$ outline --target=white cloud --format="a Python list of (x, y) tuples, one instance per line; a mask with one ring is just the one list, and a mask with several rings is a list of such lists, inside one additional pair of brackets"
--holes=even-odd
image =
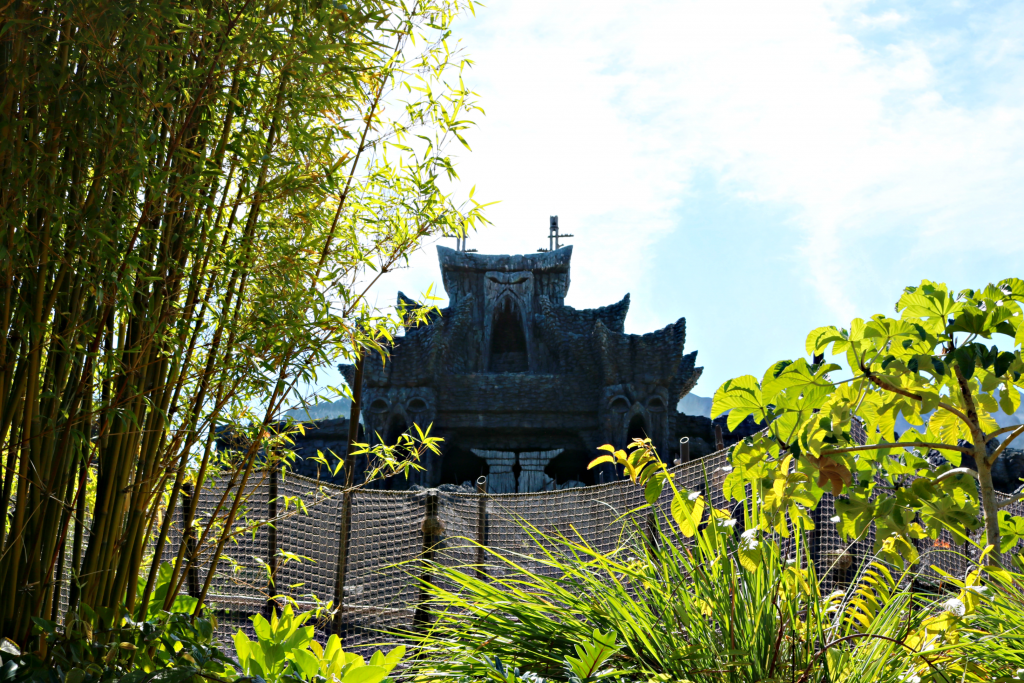
[[(479, 10), (465, 43), (478, 65), (466, 77), (488, 112), (470, 138), (475, 150), (459, 164), (462, 178), (477, 185), (477, 197), (503, 201), (488, 212), (496, 226), (471, 239), (471, 245), (490, 253), (531, 251), (546, 244), (547, 215), (558, 213), (566, 230), (575, 233), (576, 264), (570, 302), (580, 306), (603, 305), (644, 286), (646, 256), (678, 226), (678, 211), (697, 173), (710, 171), (735, 197), (790, 208), (806, 254), (818, 255), (799, 276), (803, 276), (840, 320), (855, 315), (865, 266), (890, 279), (889, 293), (907, 282), (892, 271), (891, 239), (920, 256), (984, 253), (985, 240), (1002, 240), (1010, 250), (1024, 250), (1019, 223), (1024, 207), (1024, 107), (1019, 96), (984, 70), (997, 65), (1020, 82), (1021, 32), (1009, 31), (1000, 17), (974, 20), (991, 22), (991, 29), (953, 41), (977, 62), (963, 81), (986, 92), (975, 106), (968, 95), (949, 98), (949, 59), (937, 59), (933, 51), (949, 42), (938, 30), (895, 36), (890, 44), (866, 44), (852, 32), (858, 27), (901, 29), (911, 25), (907, 14), (872, 6), (873, 15), (861, 13), (864, 3), (809, 0), (769, 3), (759, 0), (605, 2), (498, 0)], [(414, 260), (415, 270), (397, 278), (414, 291), (437, 275), (432, 251)], [(634, 295), (633, 330), (646, 330), (672, 317)], [(999, 36), (998, 50), (985, 41), (988, 34)]]
[(889, 10), (880, 14), (874, 15), (862, 14), (857, 17), (856, 22), (858, 25), (866, 28), (885, 29), (890, 29), (905, 23), (909, 20), (909, 17), (894, 10)]

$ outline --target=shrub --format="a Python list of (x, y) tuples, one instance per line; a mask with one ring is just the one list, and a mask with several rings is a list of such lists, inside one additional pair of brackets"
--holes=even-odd
[[(494, 578), (481, 577), (473, 567), (432, 566), (435, 582), (427, 584), (434, 621), (425, 633), (408, 635), (416, 642), (417, 670), (427, 680), (444, 677), (472, 680), (493, 676), (494, 661), (523, 681), (529, 676), (565, 680), (564, 659), (596, 629), (611, 634), (621, 645), (608, 662), (622, 680), (712, 683), (759, 681), (843, 682), (914, 681), (921, 683), (1012, 680), (1021, 653), (1020, 610), (1023, 598), (1015, 591), (1024, 577), (992, 564), (981, 568), (959, 583), (957, 597), (915, 594), (913, 574), (876, 561), (864, 569), (846, 590), (825, 596), (806, 551), (806, 530), (797, 524), (787, 540), (761, 530), (760, 509), (745, 505), (743, 534), (735, 533), (736, 521), (723, 511), (706, 508), (703, 497), (677, 488), (647, 442), (637, 442), (630, 453), (611, 451), (610, 456), (656, 500), (665, 484), (673, 488), (672, 519), (654, 524), (653, 533), (636, 529), (615, 552), (601, 553), (582, 540), (527, 527), (540, 558), (490, 550)], [(1005, 649), (985, 648), (995, 640)]]

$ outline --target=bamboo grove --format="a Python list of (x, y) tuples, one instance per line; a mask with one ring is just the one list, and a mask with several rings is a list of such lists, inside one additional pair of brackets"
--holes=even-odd
[(0, 31), (0, 259), (4, 342), (0, 347), (0, 440), (3, 472), (0, 535), (0, 635), (24, 643), (32, 637), (32, 618), (56, 619), (69, 609), (109, 621), (151, 599), (157, 568), (153, 557), (171, 557), (174, 571), (166, 602), (173, 602), (190, 564), (198, 565), (203, 600), (210, 586), (211, 560), (235, 534), (245, 506), (241, 496), (225, 496), (215, 517), (197, 520), (193, 504), (184, 521), (198, 540), (188, 551), (167, 545), (172, 510), (181, 504), (183, 486), (200, 489), (217, 464), (216, 433), (225, 424), (252, 434), (247, 451), (230, 463), (235, 491), (258, 476), (268, 439), (280, 438), (278, 416), (319, 367), (387, 339), (398, 321), (367, 304), (366, 290), (383, 274), (400, 266), (425, 239), (464, 232), (483, 220), (480, 204), (454, 199), (455, 175), (449, 142), (461, 143), (475, 106), (459, 75), (466, 62), (452, 36), (452, 23), (473, 5), (457, 0), (427, 0), (412, 4), (389, 0), (141, 0), (24, 0), (5, 4)]

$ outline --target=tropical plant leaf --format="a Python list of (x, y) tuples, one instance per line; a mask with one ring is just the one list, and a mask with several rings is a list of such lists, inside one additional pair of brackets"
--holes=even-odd
[(599, 669), (617, 650), (616, 637), (613, 632), (603, 633), (596, 629), (592, 632), (592, 640), (575, 645), (576, 657), (566, 656), (566, 660), (573, 674), (582, 682), (589, 681), (595, 677)]

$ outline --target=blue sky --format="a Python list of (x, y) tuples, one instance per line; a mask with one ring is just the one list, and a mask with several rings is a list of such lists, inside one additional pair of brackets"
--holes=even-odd
[[(708, 396), (730, 376), (761, 373), (773, 361), (800, 355), (809, 329), (891, 310), (903, 287), (928, 277), (962, 289), (1024, 272), (1024, 4), (1007, 2), (849, 2), (736, 0), (612, 2), (493, 0), (460, 26), (464, 47), (477, 63), (465, 77), (486, 111), (468, 137), (474, 151), (458, 155), (461, 180), (483, 201), (501, 201), (487, 213), (494, 224), (469, 239), (483, 253), (523, 253), (545, 246), (548, 215), (557, 214), (565, 231), (575, 233), (572, 281), (567, 303), (581, 308), (611, 304), (630, 291), (633, 302), (626, 330), (640, 334), (687, 317), (687, 350), (697, 349), (706, 373), (694, 393)], [(413, 296), (440, 282), (432, 245), (405, 270), (382, 280), (375, 293), (381, 303), (391, 303), (398, 288)]]

